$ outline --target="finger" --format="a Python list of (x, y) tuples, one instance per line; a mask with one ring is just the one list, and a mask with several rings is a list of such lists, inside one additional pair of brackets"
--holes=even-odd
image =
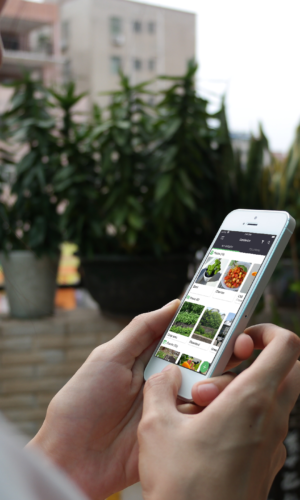
[(144, 366), (144, 367), (146, 366), (150, 359), (157, 346), (157, 338), (155, 341), (151, 343), (147, 349), (139, 356), (139, 361), (140, 359)]
[(183, 414), (187, 414), (192, 415), (200, 413), (203, 409), (203, 407), (200, 407), (194, 404), (191, 404), (188, 403), (184, 404), (180, 404), (177, 406), (177, 410), (181, 413)]
[(182, 380), (180, 369), (176, 366), (170, 364), (161, 372), (154, 375), (147, 380), (144, 387), (144, 393), (143, 416), (152, 412), (162, 417), (166, 416), (169, 418), (176, 409), (176, 402), (178, 393), (181, 383), (181, 378)]
[(226, 367), (226, 371), (231, 369), (239, 365), (243, 361), (249, 359), (253, 352), (254, 348), (254, 344), (253, 339), (248, 335), (244, 333), (239, 335), (235, 343), (233, 355), (231, 357), (227, 366)]
[(119, 346), (119, 350), (116, 351), (116, 355), (121, 356), (124, 364), (132, 364), (135, 358), (145, 351), (154, 341), (161, 337), (171, 321), (177, 310), (180, 304), (180, 300), (176, 299), (158, 310), (140, 315), (134, 318), (128, 326), (122, 330), (118, 336), (114, 339)]
[(278, 388), (278, 387), (290, 371), (300, 355), (300, 339), (292, 332), (271, 324), (262, 324), (246, 329), (246, 333), (252, 337), (255, 347), (262, 348), (262, 352), (250, 367), (243, 374), (245, 377), (250, 376), (261, 385), (265, 385), (269, 387)]
[(192, 397), (194, 402), (200, 407), (204, 407), (211, 403), (232, 381), (236, 375), (233, 373), (225, 373), (224, 375), (195, 383), (192, 389)]
[(273, 474), (270, 479), (271, 479), (270, 484), (270, 489), (275, 477), (284, 465), (287, 457), (287, 451), (285, 445), (282, 443), (280, 443), (271, 461), (271, 466)]

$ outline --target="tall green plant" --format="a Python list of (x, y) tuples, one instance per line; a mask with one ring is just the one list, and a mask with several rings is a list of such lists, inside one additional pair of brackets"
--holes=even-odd
[(3, 118), (10, 132), (9, 139), (18, 149), (16, 154), (15, 177), (12, 187), (12, 192), (16, 198), (15, 204), (7, 208), (8, 219), (5, 224), (4, 237), (0, 244), (4, 250), (19, 249), (29, 249), (34, 251), (37, 255), (58, 253), (61, 237), (59, 226), (59, 216), (57, 212), (57, 199), (53, 191), (53, 179), (57, 166), (56, 157), (57, 151), (55, 138), (53, 134), (54, 122), (48, 111), (47, 91), (41, 83), (34, 80), (26, 73), (21, 80), (12, 84), (14, 92), (10, 102), (10, 109), (4, 114)]
[(262, 126), (260, 126), (258, 137), (251, 136), (247, 158), (246, 165), (241, 164), (240, 152), (237, 151), (235, 157), (235, 170), (232, 185), (232, 200), (235, 209), (239, 203), (239, 208), (258, 209), (275, 208), (267, 205), (272, 202), (269, 197), (270, 185), (269, 170), (271, 163), (271, 155), (269, 151), (268, 141), (263, 131)]
[[(219, 190), (224, 174), (224, 165), (222, 159), (225, 154), (226, 145), (230, 144), (224, 125), (219, 116), (209, 114), (207, 108), (208, 102), (197, 95), (195, 87), (195, 74), (197, 70), (197, 65), (190, 61), (186, 74), (181, 77), (161, 77), (167, 81), (171, 81), (171, 86), (162, 92), (162, 100), (159, 106), (159, 119), (157, 125), (157, 135), (158, 139), (156, 152), (157, 164), (156, 172), (155, 207), (156, 220), (158, 225), (158, 237), (161, 242), (165, 252), (185, 252), (190, 248), (209, 243), (214, 234), (219, 221), (217, 216), (218, 208), (223, 200), (223, 193)], [(210, 126), (211, 118), (218, 118), (219, 124), (215, 126)]]
[[(74, 242), (80, 247), (81, 255), (92, 255), (101, 242), (104, 236), (100, 210), (102, 201), (101, 190), (101, 180), (99, 160), (97, 156), (92, 135), (93, 126), (90, 120), (78, 121), (74, 108), (86, 94), (76, 92), (74, 83), (70, 82), (59, 90), (50, 89), (54, 107), (58, 109), (62, 117), (56, 127), (59, 156), (59, 167), (53, 181), (55, 191), (63, 209), (61, 220), (62, 233), (65, 240)], [(95, 110), (94, 117), (98, 123), (101, 119), (101, 113)]]
[(93, 139), (99, 142), (99, 153), (101, 160), (101, 194), (103, 202), (101, 206), (101, 216), (99, 222), (105, 231), (105, 235), (99, 243), (97, 250), (103, 252), (146, 254), (159, 253), (157, 237), (153, 223), (153, 174), (151, 164), (151, 145), (154, 139), (153, 126), (153, 117), (147, 103), (149, 96), (147, 89), (148, 82), (138, 85), (131, 85), (129, 79), (121, 73), (120, 78), (120, 90), (110, 94), (111, 102), (107, 109), (109, 119), (94, 129)]

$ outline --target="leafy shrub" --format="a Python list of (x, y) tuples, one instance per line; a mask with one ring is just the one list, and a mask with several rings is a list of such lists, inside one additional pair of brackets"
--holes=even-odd
[(199, 315), (193, 313), (181, 312), (177, 315), (177, 316), (174, 323), (175, 324), (180, 322), (188, 325), (195, 325), (199, 317)]
[(172, 326), (170, 330), (171, 331), (175, 333), (177, 333), (185, 336), (189, 336), (192, 331), (192, 328), (184, 328), (182, 327)]
[(195, 304), (186, 301), (183, 305), (180, 312), (191, 312), (200, 315), (202, 312), (204, 308), (204, 306), (203, 305)]
[(217, 274), (220, 271), (221, 267), (221, 261), (218, 259), (216, 259), (215, 262), (207, 267), (207, 273), (209, 276)]
[(213, 339), (217, 330), (216, 330), (212, 333), (204, 333), (202, 334), (201, 332), (201, 335), (207, 338), (212, 339)]
[(195, 333), (200, 333), (201, 335), (205, 335), (206, 333), (204, 329), (205, 328), (203, 328), (199, 325), (198, 325), (195, 331)]
[(216, 311), (212, 311), (207, 309), (204, 313), (201, 319), (200, 323), (204, 326), (216, 329), (218, 329), (222, 321), (222, 318), (220, 314)]

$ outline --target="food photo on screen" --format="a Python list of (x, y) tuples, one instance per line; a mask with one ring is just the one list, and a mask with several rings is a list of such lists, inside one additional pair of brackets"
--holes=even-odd
[(239, 291), (251, 266), (251, 263), (236, 260), (232, 260), (229, 265), (224, 274), (219, 284), (219, 288), (228, 290), (233, 291)]
[(196, 358), (192, 356), (190, 356), (186, 354), (182, 354), (178, 363), (179, 365), (183, 367), (191, 370), (198, 371), (199, 368), (202, 361), (202, 360)]

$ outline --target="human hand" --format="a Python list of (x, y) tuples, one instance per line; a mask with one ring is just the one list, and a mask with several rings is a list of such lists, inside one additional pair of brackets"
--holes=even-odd
[[(39, 446), (58, 465), (65, 470), (90, 498), (100, 500), (138, 481), (138, 457), (137, 428), (142, 412), (143, 371), (159, 339), (172, 319), (180, 303), (176, 300), (160, 310), (138, 316), (117, 336), (111, 341), (96, 348), (83, 365), (73, 377), (52, 400), (49, 406), (44, 424), (29, 446)], [(249, 357), (253, 349), (253, 343), (249, 336), (243, 334), (236, 342), (235, 351), (228, 367), (232, 366)], [(217, 393), (231, 380), (227, 376), (215, 379)], [(195, 405), (181, 405), (179, 411), (191, 412), (196, 409)], [(214, 393), (206, 399), (205, 405), (215, 397)]]
[[(286, 454), (283, 442), (287, 433), (289, 415), (298, 397), (300, 390), (300, 364), (297, 360), (300, 353), (300, 341), (294, 334), (273, 325), (259, 325), (245, 330), (253, 339), (255, 347), (264, 350), (251, 366), (232, 381), (214, 401), (200, 413), (193, 415), (184, 415), (176, 409), (176, 398), (181, 382), (181, 374), (178, 367), (171, 365), (166, 367), (164, 371), (151, 377), (146, 383), (144, 391), (144, 406), (142, 419), (138, 431), (140, 449), (139, 462), (139, 471), (145, 500), (201, 498), (201, 500), (266, 500), (270, 488), (276, 474), (284, 463)], [(214, 383), (214, 379), (193, 386), (193, 398), (198, 399), (198, 387)]]

